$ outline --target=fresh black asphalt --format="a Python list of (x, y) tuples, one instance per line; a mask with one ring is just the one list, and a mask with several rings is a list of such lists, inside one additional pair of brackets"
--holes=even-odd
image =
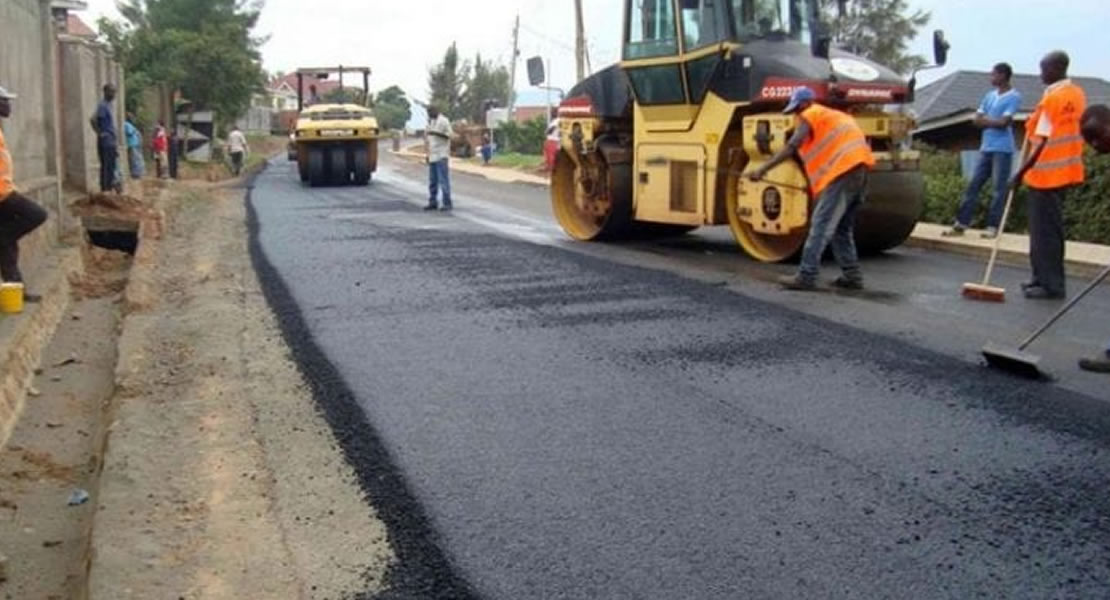
[(388, 598), (969, 598), (1085, 598), (1110, 596), (1110, 403), (1059, 388), (1010, 378), (958, 359), (676, 275), (499, 236), (458, 216), (421, 213), (418, 199), (380, 181), (368, 188), (303, 189), (287, 164), (278, 161), (257, 179), (250, 198), (252, 255), (285, 337), (399, 553)]

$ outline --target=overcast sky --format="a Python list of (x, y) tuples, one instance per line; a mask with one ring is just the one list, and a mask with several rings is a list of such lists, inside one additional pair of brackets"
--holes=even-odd
[[(551, 80), (561, 88), (574, 84), (574, 33), (573, 0), (267, 0), (258, 32), (271, 37), (263, 49), (265, 69), (291, 71), (299, 66), (368, 65), (374, 69), (371, 85), (375, 90), (397, 83), (413, 97), (424, 99), (427, 94), (427, 69), (441, 59), (448, 45), (454, 40), (465, 58), (478, 53), (506, 64), (511, 56), (513, 19), (518, 13), (521, 19), (520, 42), (522, 59), (538, 54), (551, 58)], [(1036, 73), (1038, 60), (1046, 51), (1061, 47), (1072, 55), (1072, 74), (1110, 78), (1110, 45), (1107, 41), (1110, 5), (1106, 0), (1009, 0), (1003, 3), (966, 0), (910, 0), (911, 5), (932, 11), (932, 21), (914, 45), (914, 50), (931, 57), (931, 30), (944, 28), (953, 47), (948, 68), (921, 77), (924, 82), (957, 69), (988, 70), (995, 61), (1010, 61), (1017, 72)], [(597, 69), (618, 60), (622, 0), (583, 0), (587, 33), (593, 67)], [(100, 15), (115, 16), (114, 0), (89, 0), (90, 9), (85, 16), (92, 26)], [(528, 89), (523, 60), (518, 67), (517, 89)]]

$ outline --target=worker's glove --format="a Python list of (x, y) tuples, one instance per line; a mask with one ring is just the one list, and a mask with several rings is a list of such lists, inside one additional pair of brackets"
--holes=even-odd
[(758, 182), (762, 180), (765, 174), (762, 170), (758, 169), (747, 174), (747, 177), (753, 182)]

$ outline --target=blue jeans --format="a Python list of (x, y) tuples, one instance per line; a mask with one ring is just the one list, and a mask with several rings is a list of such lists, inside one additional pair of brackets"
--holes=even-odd
[(442, 189), (442, 205), (447, 208), (452, 206), (448, 159), (441, 159), (443, 160), (429, 163), (429, 206), (437, 206), (437, 197), (440, 189)]
[(856, 214), (864, 201), (867, 182), (867, 169), (860, 166), (838, 177), (820, 194), (811, 219), (809, 234), (803, 250), (799, 271), (799, 279), (815, 284), (820, 268), (820, 262), (825, 250), (830, 244), (835, 258), (847, 279), (861, 282), (862, 278), (854, 237), (854, 227)]
[(1000, 225), (1004, 208), (1008, 184), (1012, 169), (1013, 154), (1005, 152), (981, 152), (972, 179), (969, 183), (958, 211), (957, 224), (962, 227), (968, 227), (973, 219), (978, 203), (978, 197), (981, 189), (993, 173), (994, 195), (990, 205), (987, 223), (988, 227), (997, 229)]

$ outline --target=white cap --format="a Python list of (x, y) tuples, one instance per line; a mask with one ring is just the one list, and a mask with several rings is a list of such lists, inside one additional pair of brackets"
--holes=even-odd
[(0, 86), (0, 99), (16, 99), (17, 95), (9, 92), (6, 88)]

